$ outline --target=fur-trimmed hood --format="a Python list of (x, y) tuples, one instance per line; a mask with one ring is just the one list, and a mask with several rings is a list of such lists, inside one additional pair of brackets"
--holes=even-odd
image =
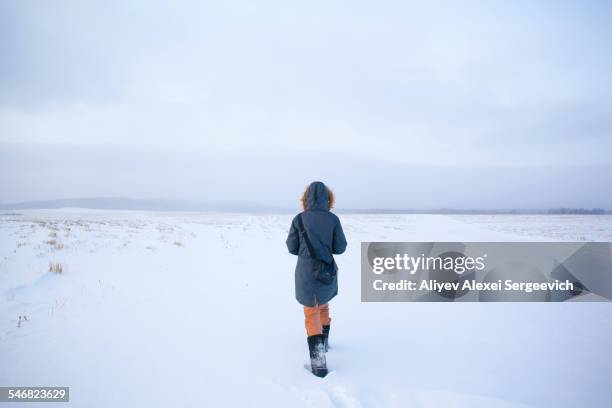
[(330, 193), (329, 189), (324, 183), (319, 181), (315, 181), (310, 184), (305, 192), (305, 200), (303, 199), (304, 210), (322, 210), (329, 211), (332, 206), (333, 208), (333, 197)]

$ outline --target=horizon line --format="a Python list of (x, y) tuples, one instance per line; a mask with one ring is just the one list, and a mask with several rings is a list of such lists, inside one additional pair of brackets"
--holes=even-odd
[[(33, 200), (5, 203), (0, 203), (0, 210), (25, 210), (75, 208), (90, 209), (113, 210), (184, 212), (215, 211), (246, 212), (294, 212), (300, 208), (292, 208), (284, 206), (242, 202), (209, 202), (197, 200), (151, 198), (133, 198), (110, 196), (99, 196), (97, 197), (86, 197)], [(345, 208), (339, 207), (334, 210), (340, 213), (376, 213), (399, 214), (403, 213), (412, 214), (520, 214), (612, 214), (611, 210), (601, 207), (578, 207), (560, 206), (548, 208), (469, 208), (443, 207), (415, 208), (399, 208), (395, 207), (385, 208)]]

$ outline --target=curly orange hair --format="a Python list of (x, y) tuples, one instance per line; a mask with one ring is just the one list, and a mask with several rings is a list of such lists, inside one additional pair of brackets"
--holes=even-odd
[[(306, 186), (306, 187), (300, 200), (303, 209), (306, 210), (307, 205), (307, 201), (309, 186)], [(329, 207), (331, 210), (334, 206), (335, 202), (335, 196), (332, 190), (328, 187), (326, 187), (328, 191), (329, 195)]]

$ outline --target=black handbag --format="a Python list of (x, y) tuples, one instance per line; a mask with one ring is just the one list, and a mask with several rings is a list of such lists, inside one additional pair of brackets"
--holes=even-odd
[(324, 284), (331, 284), (336, 278), (338, 268), (333, 257), (331, 263), (318, 258), (310, 240), (307, 232), (304, 226), (302, 218), (302, 214), (299, 214), (297, 218), (299, 230), (303, 237), (309, 252), (314, 261), (314, 271), (313, 271), (315, 279)]

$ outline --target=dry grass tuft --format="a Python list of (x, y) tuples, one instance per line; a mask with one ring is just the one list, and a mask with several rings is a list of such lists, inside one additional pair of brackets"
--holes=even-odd
[(53, 247), (56, 250), (60, 250), (64, 248), (64, 244), (60, 241), (56, 239), (52, 239), (52, 240), (45, 241), (44, 243), (49, 245)]
[(64, 270), (64, 265), (61, 263), (53, 263), (53, 262), (49, 264), (49, 272), (50, 272), (58, 274), (62, 274)]

